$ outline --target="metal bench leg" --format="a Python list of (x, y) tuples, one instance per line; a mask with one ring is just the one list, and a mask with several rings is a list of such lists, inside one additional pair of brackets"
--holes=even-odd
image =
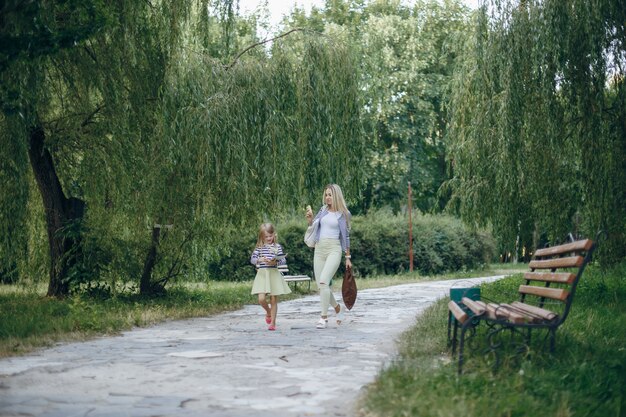
[(448, 311), (447, 333), (447, 341), (448, 347), (450, 347), (452, 343), (451, 336), (452, 315), (450, 311)]
[(550, 353), (554, 353), (555, 349), (555, 342), (556, 332), (556, 328), (551, 328), (549, 329), (550, 337)]
[[(467, 329), (466, 322), (461, 328), (461, 335), (459, 345), (458, 366), (458, 375), (462, 375), (462, 370), (464, 359), (465, 333)], [(472, 323), (469, 319), (467, 323)], [(455, 329), (455, 334), (456, 332), (456, 327)]]
[(500, 333), (506, 331), (507, 328), (493, 325), (487, 334), (487, 347), (485, 351), (485, 356), (492, 354), (494, 355), (494, 363), (492, 367), (494, 372), (499, 368), (500, 362), (500, 355), (498, 350), (503, 344), (503, 342), (498, 342), (497, 338)]
[(453, 317), (453, 327), (452, 346), (452, 353), (454, 354), (456, 351), (457, 346), (458, 342), (458, 330), (459, 326), (457, 321)]
[(452, 355), (455, 354), (458, 341), (457, 332), (459, 327), (459, 323), (453, 316), (451, 312), (449, 312), (448, 319), (448, 327), (447, 331), (448, 335), (448, 346), (452, 348)]

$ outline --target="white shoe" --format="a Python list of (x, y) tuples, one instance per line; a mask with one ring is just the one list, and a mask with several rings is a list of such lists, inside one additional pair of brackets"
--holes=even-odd
[(316, 325), (316, 328), (319, 329), (325, 329), (327, 326), (327, 320), (320, 318)]
[(336, 313), (336, 321), (337, 325), (339, 325), (343, 322), (344, 318), (344, 308), (339, 305), (338, 305), (340, 309), (339, 312)]

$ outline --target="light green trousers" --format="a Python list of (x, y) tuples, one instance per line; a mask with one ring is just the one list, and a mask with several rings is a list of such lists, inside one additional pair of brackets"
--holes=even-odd
[(335, 308), (338, 304), (334, 297), (330, 288), (330, 283), (339, 268), (342, 256), (341, 242), (337, 239), (321, 239), (315, 246), (314, 259), (314, 269), (315, 279), (320, 292), (321, 312), (321, 316), (327, 316), (327, 313), (329, 305)]

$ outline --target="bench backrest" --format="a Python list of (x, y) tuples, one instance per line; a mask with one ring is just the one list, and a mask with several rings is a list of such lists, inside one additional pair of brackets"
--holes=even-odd
[(584, 239), (561, 245), (539, 249), (535, 253), (529, 265), (530, 272), (524, 273), (525, 285), (519, 285), (520, 301), (543, 308), (545, 304), (550, 304), (549, 310), (559, 313), (558, 323), (562, 323), (567, 316), (579, 281), (587, 264), (591, 261), (592, 254), (596, 246), (592, 240)]

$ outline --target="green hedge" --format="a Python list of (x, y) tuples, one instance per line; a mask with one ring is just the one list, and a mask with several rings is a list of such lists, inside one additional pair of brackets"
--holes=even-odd
[[(414, 269), (425, 275), (475, 268), (492, 261), (495, 255), (495, 241), (488, 232), (471, 230), (456, 218), (445, 215), (416, 215), (413, 221), (413, 235)], [(357, 276), (364, 277), (383, 274), (395, 274), (409, 271), (408, 246), (408, 224), (407, 217), (403, 215), (394, 215), (386, 211), (378, 211), (364, 216), (356, 216), (352, 219), (351, 242), (351, 251), (354, 269)], [(211, 279), (235, 281), (253, 279), (255, 272), (253, 266), (249, 264), (249, 258), (256, 240), (256, 230), (245, 234), (240, 234), (225, 243), (226, 250), (209, 264), (208, 271)], [(288, 264), (291, 272), (313, 275), (313, 250), (304, 245), (303, 238), (306, 224), (302, 217), (275, 224), (278, 231), (278, 239), (288, 255)]]

